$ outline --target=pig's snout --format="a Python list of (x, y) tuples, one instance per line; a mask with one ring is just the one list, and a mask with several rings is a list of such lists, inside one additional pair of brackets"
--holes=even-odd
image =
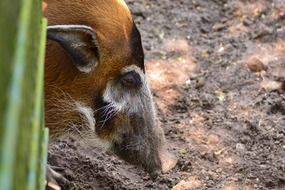
[(158, 167), (150, 168), (148, 172), (151, 178), (154, 179), (158, 177), (160, 175), (168, 172), (173, 169), (176, 165), (178, 160), (175, 156), (165, 149), (166, 150), (160, 151), (159, 156), (159, 164), (156, 166)]
[(166, 145), (164, 134), (162, 128), (158, 127), (158, 126), (146, 131), (142, 129), (136, 130), (128, 134), (124, 134), (120, 142), (113, 145), (113, 150), (119, 157), (128, 162), (133, 164), (142, 166), (149, 174), (153, 179), (162, 173), (166, 173), (175, 167), (178, 159), (167, 150)]
[(161, 165), (161, 169), (162, 173), (166, 173), (171, 170), (176, 166), (178, 160), (174, 155), (170, 153), (166, 150), (160, 154)]

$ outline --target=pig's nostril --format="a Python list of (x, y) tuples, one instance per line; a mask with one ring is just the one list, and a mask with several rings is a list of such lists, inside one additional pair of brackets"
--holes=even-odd
[(121, 77), (120, 80), (123, 86), (130, 88), (136, 88), (141, 87), (142, 83), (141, 77), (140, 76), (137, 72), (133, 71), (129, 71), (131, 72), (124, 73)]
[(149, 172), (149, 174), (152, 180), (154, 180), (159, 176), (161, 175), (161, 171), (159, 170), (154, 170), (156, 171)]

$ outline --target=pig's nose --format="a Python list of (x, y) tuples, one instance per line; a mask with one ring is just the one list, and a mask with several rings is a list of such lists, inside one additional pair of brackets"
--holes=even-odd
[(137, 72), (133, 71), (128, 71), (130, 72), (125, 73), (120, 77), (120, 81), (123, 86), (130, 88), (140, 88), (142, 85), (142, 80), (140, 76)]

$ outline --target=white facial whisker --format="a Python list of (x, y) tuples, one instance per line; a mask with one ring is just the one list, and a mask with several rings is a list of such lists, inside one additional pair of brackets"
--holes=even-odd
[(112, 113), (116, 112), (112, 109), (110, 109), (107, 114), (104, 120), (99, 122), (104, 124), (101, 125), (101, 128), (103, 128), (105, 124), (114, 114)]
[(95, 110), (94, 112), (97, 112), (103, 109), (105, 109), (109, 106), (111, 105), (109, 104), (106, 105), (101, 107)]
[(103, 112), (103, 116), (106, 116), (110, 110), (111, 111), (113, 108), (113, 107), (110, 103)]

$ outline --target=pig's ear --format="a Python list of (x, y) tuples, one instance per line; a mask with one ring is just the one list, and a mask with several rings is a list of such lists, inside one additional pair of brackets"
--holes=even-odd
[(98, 63), (99, 57), (99, 48), (96, 39), (96, 35), (94, 30), (90, 27), (82, 25), (55, 25), (53, 26), (48, 26), (47, 31), (47, 38), (54, 41), (58, 42), (69, 54), (73, 58), (75, 66), (82, 72), (88, 73), (94, 68), (95, 68)]

